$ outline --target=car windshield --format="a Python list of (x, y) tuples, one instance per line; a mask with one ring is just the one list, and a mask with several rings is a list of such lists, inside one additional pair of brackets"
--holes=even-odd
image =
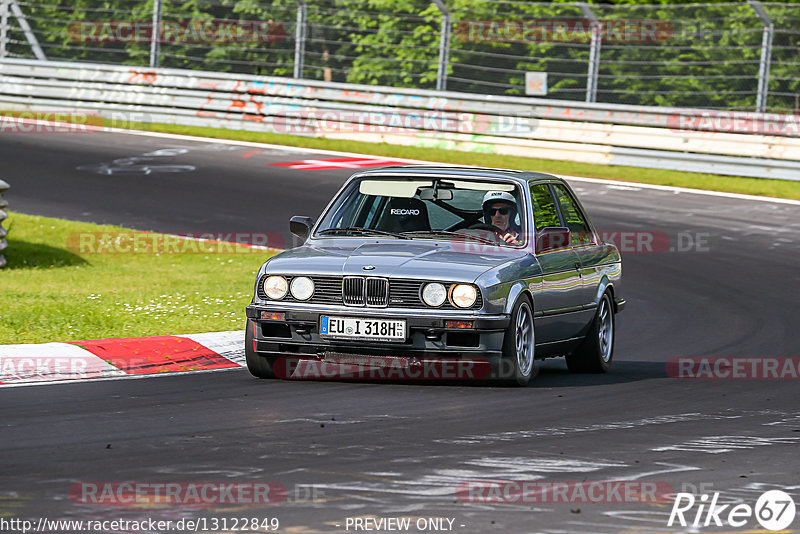
[(388, 178), (366, 178), (356, 181), (343, 192), (322, 220), (317, 230), (316, 236), (377, 236), (404, 239), (471, 239), (510, 246), (524, 246), (524, 209), (519, 187), (513, 182), (493, 182), (463, 179), (435, 178), (428, 179), (392, 177)]

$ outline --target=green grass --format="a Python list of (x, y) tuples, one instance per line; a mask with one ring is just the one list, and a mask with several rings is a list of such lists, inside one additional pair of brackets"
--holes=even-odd
[(139, 124), (129, 125), (137, 129), (197, 136), (267, 143), (299, 147), (361, 153), (398, 158), (414, 159), (458, 164), (540, 171), (563, 175), (582, 176), (663, 185), (793, 199), (800, 199), (800, 181), (779, 180), (724, 176), (709, 174), (618, 166), (612, 166), (466, 152), (440, 149), (391, 145), (383, 143), (371, 143), (343, 140), (335, 140), (278, 134), (162, 124)]
[[(9, 264), (0, 271), (0, 344), (82, 340), (109, 337), (129, 337), (243, 329), (245, 322), (244, 308), (251, 300), (255, 271), (272, 252), (228, 245), (219, 253), (204, 253), (211, 245), (192, 242), (161, 241), (160, 252), (142, 248), (142, 253), (109, 253), (110, 250), (122, 250), (121, 246), (101, 248), (93, 232), (112, 233), (123, 232), (128, 236), (141, 236), (143, 243), (150, 243), (159, 234), (147, 234), (122, 228), (11, 213), (4, 226), (9, 229), (8, 248), (3, 252)], [(90, 236), (81, 248), (79, 235)]]

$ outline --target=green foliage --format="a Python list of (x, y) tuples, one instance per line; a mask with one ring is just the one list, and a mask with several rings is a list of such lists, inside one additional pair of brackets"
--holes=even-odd
[(237, 246), (220, 247), (207, 255), (200, 246), (166, 247), (160, 252), (127, 253), (123, 248), (102, 247), (97, 243), (83, 249), (78, 245), (80, 235), (142, 235), (149, 239), (158, 234), (144, 234), (123, 228), (26, 215), (12, 212), (8, 220), (13, 230), (8, 237), (8, 247), (4, 252), (9, 264), (2, 270), (3, 291), (0, 295), (0, 343), (30, 343), (215, 331), (241, 330), (245, 324), (244, 308), (251, 301), (255, 273), (272, 252)]

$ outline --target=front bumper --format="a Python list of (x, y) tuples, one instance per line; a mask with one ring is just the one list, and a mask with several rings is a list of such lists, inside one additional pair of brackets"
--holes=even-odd
[[(504, 336), (509, 323), (508, 315), (482, 315), (466, 312), (451, 312), (434, 314), (387, 308), (349, 308), (333, 307), (325, 309), (253, 304), (246, 308), (247, 317), (256, 324), (254, 331), (254, 351), (267, 356), (294, 356), (302, 358), (325, 358), (333, 354), (454, 359), (466, 357), (500, 358)], [(319, 333), (321, 315), (336, 316), (355, 316), (406, 320), (407, 336), (404, 342), (391, 342), (352, 340), (334, 340), (321, 337)], [(445, 327), (445, 320), (472, 321), (473, 328), (466, 329)], [(285, 314), (285, 321), (262, 319), (262, 312), (279, 312)]]

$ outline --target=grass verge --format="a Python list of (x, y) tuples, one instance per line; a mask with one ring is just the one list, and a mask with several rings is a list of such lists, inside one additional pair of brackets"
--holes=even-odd
[(361, 153), (398, 158), (414, 159), (457, 164), (542, 171), (557, 174), (611, 179), (615, 180), (682, 187), (792, 199), (800, 199), (800, 182), (785, 180), (762, 179), (632, 167), (599, 165), (561, 161), (465, 152), (449, 150), (391, 145), (383, 143), (371, 143), (343, 140), (336, 140), (260, 132), (251, 132), (223, 129), (162, 124), (137, 123), (130, 126), (141, 130), (266, 143), (308, 148)]
[(5, 226), (10, 229), (7, 249), (3, 252), (9, 264), (0, 273), (4, 287), (0, 295), (0, 344), (82, 340), (110, 337), (130, 337), (244, 329), (244, 308), (251, 300), (255, 271), (273, 252), (237, 246), (215, 246), (209, 243), (183, 240), (116, 227), (26, 215), (11, 212)]

